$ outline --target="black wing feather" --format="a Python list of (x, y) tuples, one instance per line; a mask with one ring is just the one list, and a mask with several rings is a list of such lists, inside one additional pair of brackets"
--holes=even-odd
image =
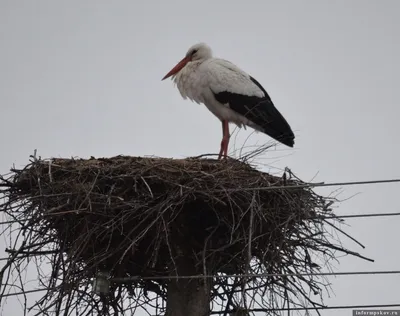
[(264, 93), (265, 97), (261, 98), (256, 96), (250, 96), (224, 91), (225, 92), (214, 93), (214, 96), (218, 102), (225, 104), (229, 104), (230, 108), (248, 119), (262, 128), (263, 132), (278, 141), (290, 147), (293, 147), (295, 136), (286, 120), (274, 105), (270, 97), (263, 87), (254, 78), (250, 77), (253, 83), (257, 85)]

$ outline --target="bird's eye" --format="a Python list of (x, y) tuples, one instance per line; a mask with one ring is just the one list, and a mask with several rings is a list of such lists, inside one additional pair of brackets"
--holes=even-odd
[(193, 56), (197, 51), (198, 50), (193, 50), (191, 55)]

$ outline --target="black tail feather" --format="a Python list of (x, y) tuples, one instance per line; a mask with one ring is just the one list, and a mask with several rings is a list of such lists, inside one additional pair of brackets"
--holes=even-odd
[(256, 112), (248, 118), (262, 128), (263, 132), (278, 141), (290, 147), (294, 147), (294, 142), (295, 136), (290, 126), (286, 120), (270, 100), (266, 100), (254, 106), (251, 112)]

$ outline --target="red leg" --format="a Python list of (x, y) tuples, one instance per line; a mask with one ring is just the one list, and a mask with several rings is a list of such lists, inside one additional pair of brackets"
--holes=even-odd
[(221, 141), (221, 145), (219, 154), (218, 159), (219, 160), (221, 159), (224, 149), (224, 140), (225, 136), (224, 121), (222, 121), (222, 127), (223, 137)]
[(224, 159), (226, 159), (228, 154), (228, 147), (230, 138), (229, 127), (229, 123), (228, 121), (224, 121), (224, 127), (225, 131), (224, 135), (225, 139), (224, 146)]
[(225, 159), (227, 158), (228, 146), (230, 137), (229, 132), (229, 122), (225, 120), (225, 121), (222, 122), (223, 132), (223, 137), (221, 143), (221, 147), (218, 159), (221, 159), (222, 157)]

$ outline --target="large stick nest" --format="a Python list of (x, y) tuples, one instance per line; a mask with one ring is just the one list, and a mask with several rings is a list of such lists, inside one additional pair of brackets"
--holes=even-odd
[[(319, 264), (334, 256), (334, 251), (339, 250), (350, 253), (340, 246), (331, 243), (326, 232), (326, 217), (333, 215), (328, 206), (332, 202), (318, 195), (289, 173), (284, 177), (277, 177), (259, 171), (247, 164), (236, 160), (220, 161), (205, 159), (183, 159), (145, 158), (119, 156), (107, 159), (64, 159), (36, 160), (21, 170), (13, 170), (13, 174), (2, 183), (6, 200), (1, 209), (21, 224), (21, 248), (10, 250), (14, 260), (24, 260), (29, 257), (48, 256), (52, 270), (44, 286), (63, 290), (49, 293), (37, 304), (41, 311), (58, 305), (58, 313), (74, 300), (74, 308), (69, 307), (70, 312), (87, 304), (94, 311), (105, 313), (108, 304), (114, 312), (133, 309), (135, 304), (128, 305), (126, 296), (137, 302), (149, 290), (164, 300), (169, 280), (155, 277), (176, 275), (176, 256), (186, 256), (193, 267), (188, 274), (234, 274), (257, 273), (280, 274), (318, 272)], [(274, 308), (280, 302), (282, 307), (301, 299), (316, 305), (309, 297), (309, 291), (321, 294), (321, 278), (313, 276), (288, 277), (268, 276), (261, 278), (237, 278), (229, 283), (227, 278), (213, 278), (213, 300), (224, 298), (223, 309), (234, 307), (232, 292), (243, 292), (240, 286), (247, 282), (255, 294), (275, 296), (275, 300), (262, 303), (263, 308)], [(91, 282), (99, 272), (106, 272), (111, 279), (110, 292), (97, 301), (90, 292)]]

